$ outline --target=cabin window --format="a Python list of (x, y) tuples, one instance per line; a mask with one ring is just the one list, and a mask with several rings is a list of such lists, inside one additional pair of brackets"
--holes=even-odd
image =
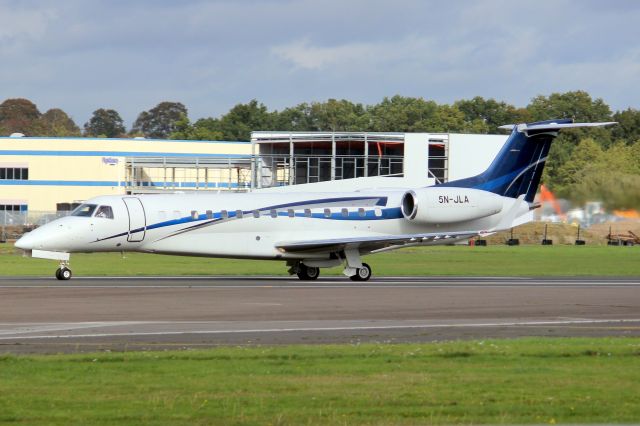
[(82, 204), (76, 208), (71, 214), (71, 216), (87, 217), (91, 217), (97, 206), (98, 205), (92, 204)]
[(255, 218), (259, 218), (260, 216), (260, 211), (258, 210), (254, 210), (253, 213), (253, 217)]
[(223, 219), (227, 219), (229, 216), (229, 214), (227, 210), (222, 210), (221, 213), (221, 218)]
[(207, 219), (211, 219), (213, 218), (213, 214), (212, 210), (206, 210), (206, 215)]
[(191, 212), (191, 217), (193, 220), (197, 220), (198, 218), (198, 212), (194, 210), (192, 211)]
[(277, 210), (273, 209), (271, 210), (270, 211), (270, 216), (273, 218), (277, 218), (278, 215)]
[(346, 208), (342, 208), (341, 211), (342, 217), (347, 218), (349, 214), (348, 209)]
[(307, 217), (312, 217), (311, 209), (304, 209), (304, 216)]
[(113, 211), (111, 207), (112, 206), (108, 206), (104, 205), (103, 206), (99, 206), (95, 214), (95, 217), (98, 218), (114, 219)]
[(366, 216), (366, 212), (364, 208), (360, 208), (359, 207), (358, 212), (359, 217), (364, 217)]
[(287, 214), (288, 212), (288, 217), (293, 218), (295, 215), (295, 213), (293, 209), (288, 209)]
[(325, 209), (324, 210), (324, 217), (326, 218), (330, 218), (331, 216), (331, 210), (327, 208)]
[(240, 219), (243, 218), (243, 211), (241, 210), (236, 210), (235, 214), (236, 218)]
[(376, 207), (374, 211), (375, 216), (378, 217), (382, 217), (383, 213), (381, 208), (377, 207)]

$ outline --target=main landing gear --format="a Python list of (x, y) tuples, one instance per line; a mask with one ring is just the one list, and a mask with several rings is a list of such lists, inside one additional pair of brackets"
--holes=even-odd
[(371, 267), (367, 264), (366, 263), (362, 263), (362, 267), (357, 269), (355, 274), (349, 277), (352, 281), (367, 281), (371, 278), (372, 272)]
[(320, 267), (310, 267), (300, 263), (297, 268), (297, 273), (296, 273), (300, 280), (303, 280), (307, 281), (311, 280), (315, 280), (319, 277), (320, 273)]
[[(289, 269), (290, 274), (296, 274), (300, 280), (307, 281), (316, 280), (320, 274), (320, 268), (316, 267), (308, 266), (301, 262), (298, 262)], [(348, 275), (351, 280), (359, 282), (368, 281), (372, 275), (372, 269), (367, 263), (361, 263), (360, 268), (350, 267), (345, 268), (345, 274), (352, 274)], [(323, 267), (328, 267), (339, 266), (335, 264), (331, 264)]]
[(55, 275), (58, 280), (70, 280), (72, 276), (72, 272), (69, 268), (68, 266), (69, 266), (68, 262), (64, 261), (60, 263), (59, 267), (56, 271)]

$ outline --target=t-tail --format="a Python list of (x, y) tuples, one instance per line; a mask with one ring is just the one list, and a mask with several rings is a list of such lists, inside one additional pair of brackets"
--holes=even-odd
[(583, 127), (596, 127), (617, 124), (613, 122), (589, 123), (574, 123), (572, 119), (557, 119), (537, 122), (500, 126), (505, 129), (512, 129), (510, 136), (489, 167), (482, 173), (472, 177), (435, 185), (439, 187), (452, 187), (473, 188), (492, 192), (502, 196), (517, 198), (524, 194), (526, 202), (533, 202), (542, 174), (551, 144), (561, 129)]

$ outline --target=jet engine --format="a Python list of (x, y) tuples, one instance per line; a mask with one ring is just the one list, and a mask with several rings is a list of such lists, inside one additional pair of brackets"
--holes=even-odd
[(475, 189), (449, 187), (437, 188), (436, 186), (407, 191), (401, 199), (401, 210), (404, 217), (409, 220), (422, 223), (433, 224), (460, 222), (486, 217), (500, 212), (503, 207), (503, 201), (501, 196), (490, 192)]

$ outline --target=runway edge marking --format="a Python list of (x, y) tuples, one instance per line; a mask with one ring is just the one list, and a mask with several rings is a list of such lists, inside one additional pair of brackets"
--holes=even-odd
[(290, 328), (252, 329), (228, 330), (202, 330), (180, 331), (154, 332), (97, 333), (93, 334), (50, 335), (28, 336), (0, 337), (0, 341), (15, 340), (90, 338), (105, 337), (140, 336), (186, 335), (191, 334), (228, 334), (297, 332), (306, 331), (310, 332), (321, 331), (379, 330), (392, 329), (414, 329), (437, 328), (460, 328), (493, 327), (533, 326), (556, 325), (592, 324), (613, 323), (623, 323), (640, 322), (640, 319), (592, 319), (590, 320), (558, 321), (537, 321), (482, 323), (452, 324), (435, 324), (391, 325), (340, 327), (312, 327)]

